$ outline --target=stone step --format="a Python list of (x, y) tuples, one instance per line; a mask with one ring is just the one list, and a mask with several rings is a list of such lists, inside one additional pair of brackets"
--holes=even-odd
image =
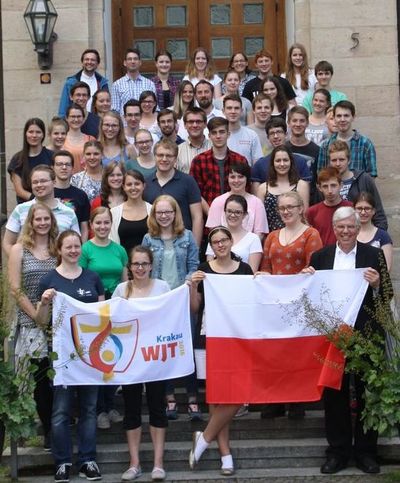
[[(240, 440), (249, 439), (263, 439), (267, 436), (271, 439), (324, 437), (324, 426), (323, 411), (306, 411), (306, 417), (301, 421), (290, 420), (286, 417), (281, 417), (273, 419), (260, 419), (260, 412), (254, 412), (250, 413), (240, 418), (236, 418), (232, 421), (230, 433), (232, 439)], [(169, 421), (166, 438), (167, 441), (190, 441), (193, 431), (205, 429), (208, 418), (208, 414), (204, 414), (204, 420), (201, 422), (191, 422), (184, 415), (180, 415), (178, 419), (174, 421)], [(116, 443), (125, 441), (125, 432), (121, 423), (113, 424), (110, 429), (103, 430), (99, 429), (97, 432), (97, 440), (98, 444)], [(150, 441), (150, 437), (148, 427), (148, 415), (143, 415), (143, 427), (142, 440), (146, 442)]]
[[(400, 470), (400, 466), (394, 465), (381, 466), (381, 475), (367, 475), (352, 466), (335, 475), (320, 475), (319, 467), (299, 468), (279, 468), (247, 469), (238, 469), (233, 478), (221, 477), (218, 472), (214, 470), (196, 471), (180, 471), (182, 472), (168, 471), (166, 481), (170, 483), (194, 482), (199, 483), (227, 483), (238, 482), (249, 483), (253, 482), (278, 483), (289, 483), (304, 482), (308, 481), (314, 483), (375, 483), (380, 481), (383, 483), (390, 481), (399, 481), (388, 478)], [(53, 476), (31, 476), (27, 475), (19, 478), (19, 483), (54, 483)], [(120, 482), (121, 473), (103, 473), (102, 483), (113, 483)], [(138, 482), (147, 482), (152, 481), (149, 473), (144, 473), (141, 477), (136, 480)], [(71, 475), (71, 483), (76, 483), (84, 481), (76, 475)]]
[[(231, 446), (236, 468), (244, 470), (248, 469), (296, 468), (319, 467), (325, 460), (326, 438), (309, 438), (307, 439), (274, 439), (252, 440), (231, 440)], [(127, 467), (129, 459), (127, 444), (118, 444), (98, 445), (97, 450), (97, 460), (104, 474), (113, 473), (122, 473)], [(37, 471), (43, 474), (52, 471), (53, 463), (52, 456), (43, 452), (42, 448), (20, 448), (19, 453), (19, 467), (23, 475), (31, 475)], [(180, 442), (167, 442), (164, 455), (165, 467), (167, 471), (188, 471), (188, 456), (191, 445), (190, 440)], [(379, 454), (383, 461), (391, 462), (400, 460), (400, 438), (380, 438), (378, 449)], [(220, 466), (220, 457), (217, 447), (214, 442), (203, 456), (198, 466), (198, 471), (213, 470), (218, 470)], [(142, 468), (146, 471), (151, 471), (152, 465), (153, 451), (151, 443), (143, 442), (140, 449)], [(8, 448), (3, 455), (3, 463), (8, 465), (9, 457)]]

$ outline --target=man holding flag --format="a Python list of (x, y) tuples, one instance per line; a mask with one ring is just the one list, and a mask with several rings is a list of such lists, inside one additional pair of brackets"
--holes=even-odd
[[(315, 273), (315, 270), (349, 270), (357, 268), (365, 268), (364, 277), (369, 285), (355, 323), (355, 329), (365, 333), (367, 328), (373, 331), (383, 331), (377, 320), (370, 320), (374, 311), (374, 297), (378, 291), (382, 294), (382, 280), (390, 280), (382, 250), (369, 245), (358, 242), (357, 238), (360, 228), (360, 220), (358, 215), (352, 207), (342, 207), (337, 209), (333, 216), (333, 228), (337, 241), (336, 245), (329, 245), (316, 252), (311, 256), (310, 267), (304, 269), (302, 273)], [(324, 393), (326, 433), (329, 446), (326, 452), (327, 458), (325, 462), (321, 467), (321, 473), (334, 474), (345, 468), (352, 453), (352, 442), (354, 437), (354, 455), (357, 467), (365, 473), (380, 473), (380, 468), (376, 460), (378, 432), (371, 430), (364, 431), (361, 415), (364, 405), (363, 395), (365, 388), (359, 376), (355, 375), (355, 386), (357, 402), (357, 411), (355, 427), (353, 433), (349, 400), (349, 374), (344, 373), (340, 390), (326, 388)]]

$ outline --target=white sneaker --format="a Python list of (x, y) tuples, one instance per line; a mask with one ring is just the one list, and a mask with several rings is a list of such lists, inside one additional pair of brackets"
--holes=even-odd
[(151, 476), (153, 481), (161, 481), (165, 480), (166, 476), (166, 473), (164, 469), (163, 468), (155, 467), (154, 467), (152, 471)]
[(122, 474), (121, 479), (121, 480), (126, 481), (130, 481), (134, 480), (142, 475), (142, 472), (141, 467), (132, 466)]
[(109, 429), (111, 426), (110, 420), (108, 414), (105, 412), (101, 412), (97, 417), (97, 428), (102, 429)]
[(114, 409), (113, 409), (108, 412), (108, 417), (110, 422), (113, 423), (119, 423), (119, 422), (123, 421), (124, 418), (123, 417), (119, 412), (118, 410)]

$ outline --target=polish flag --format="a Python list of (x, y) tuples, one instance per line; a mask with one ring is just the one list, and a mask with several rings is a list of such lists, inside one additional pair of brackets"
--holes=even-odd
[(340, 320), (353, 327), (368, 286), (363, 277), (363, 269), (317, 271), (314, 275), (250, 276), (207, 274), (205, 281), (206, 383), (207, 403), (270, 403), (316, 401), (321, 399), (324, 387), (340, 389), (345, 360), (342, 353), (322, 335), (310, 326), (301, 298), (307, 293), (307, 300), (323, 314), (325, 322), (332, 322), (332, 329)]

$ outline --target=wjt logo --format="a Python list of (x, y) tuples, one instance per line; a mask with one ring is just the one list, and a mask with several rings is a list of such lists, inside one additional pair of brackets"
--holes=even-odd
[[(84, 363), (97, 370), (103, 373), (104, 382), (112, 379), (115, 373), (122, 373), (126, 372), (133, 360), (136, 351), (139, 326), (137, 319), (116, 323), (110, 319), (110, 304), (105, 304), (99, 310), (99, 314), (76, 314), (70, 318), (72, 336), (75, 348), (80, 358)], [(98, 317), (100, 320), (97, 326), (93, 324), (93, 317)], [(121, 343), (121, 337), (129, 339), (129, 343)]]

